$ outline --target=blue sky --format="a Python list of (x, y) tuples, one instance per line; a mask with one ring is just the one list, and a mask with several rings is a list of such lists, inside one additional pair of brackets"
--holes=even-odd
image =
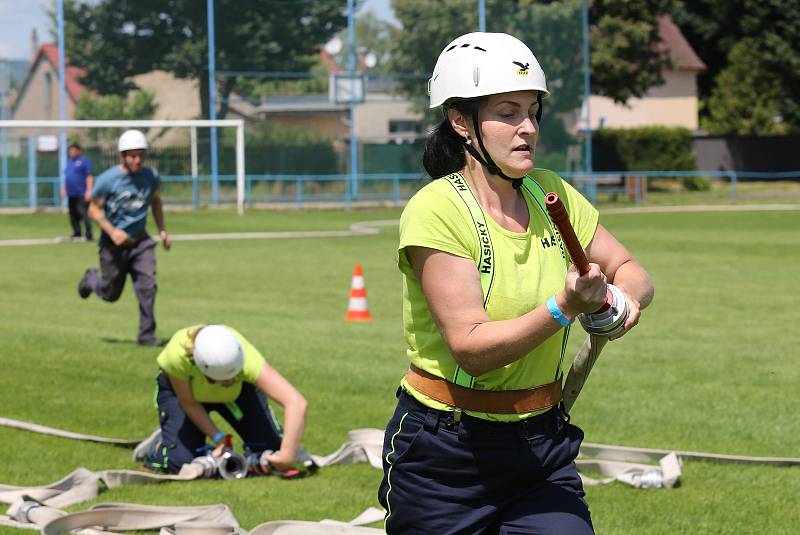
[[(47, 8), (54, 3), (54, 0), (0, 0), (0, 59), (30, 59), (32, 54), (31, 47), (31, 30), (36, 28), (40, 43), (51, 41), (50, 37), (46, 12)], [(370, 11), (381, 18), (395, 22), (389, 4), (390, 0), (364, 0), (362, 11)], [(346, 6), (346, 0), (341, 0), (343, 5)]]

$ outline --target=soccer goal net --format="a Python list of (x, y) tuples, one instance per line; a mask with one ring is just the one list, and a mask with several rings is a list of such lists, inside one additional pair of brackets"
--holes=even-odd
[(95, 178), (107, 169), (120, 163), (116, 140), (126, 129), (139, 129), (145, 133), (149, 146), (144, 165), (156, 169), (161, 179), (161, 195), (166, 204), (191, 206), (236, 204), (239, 214), (243, 214), (245, 206), (245, 154), (244, 121), (240, 119), (215, 120), (0, 120), (0, 206), (35, 208), (60, 205), (65, 165), (70, 144), (79, 144), (82, 155), (90, 160)]

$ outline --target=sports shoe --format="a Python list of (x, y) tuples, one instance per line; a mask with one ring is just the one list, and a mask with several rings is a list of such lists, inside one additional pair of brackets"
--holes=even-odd
[(135, 462), (145, 460), (147, 455), (158, 451), (157, 443), (160, 442), (161, 436), (161, 431), (160, 427), (154, 430), (149, 436), (138, 444), (135, 448), (131, 459)]
[(88, 281), (90, 274), (96, 274), (97, 269), (92, 268), (87, 269), (79, 283), (78, 288), (78, 293), (82, 299), (86, 299), (90, 296), (92, 292), (92, 288)]

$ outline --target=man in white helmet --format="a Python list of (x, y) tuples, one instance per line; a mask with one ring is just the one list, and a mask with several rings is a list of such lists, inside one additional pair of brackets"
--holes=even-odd
[[(270, 466), (281, 472), (288, 472), (294, 467), (305, 425), (307, 402), (297, 389), (266, 361), (260, 352), (235, 329), (223, 325), (194, 325), (177, 331), (156, 359), (159, 367), (156, 401), (159, 413), (161, 435), (153, 443), (143, 462), (148, 469), (176, 474), (183, 465), (202, 455), (208, 441), (213, 449), (221, 444), (225, 435), (208, 415), (216, 411), (237, 431), (248, 451), (257, 454), (270, 450), (274, 453), (267, 455)], [(285, 425), (282, 430), (269, 407), (266, 399), (272, 399), (283, 407)]]
[(156, 267), (155, 242), (146, 232), (147, 212), (151, 207), (163, 248), (169, 251), (171, 243), (165, 228), (162, 203), (159, 193), (160, 180), (154, 170), (143, 165), (148, 145), (145, 135), (139, 130), (128, 130), (121, 135), (118, 142), (120, 164), (107, 170), (96, 179), (89, 208), (89, 215), (101, 229), (102, 235), (99, 241), (100, 272), (94, 268), (87, 269), (78, 286), (80, 298), (87, 299), (92, 292), (105, 301), (114, 302), (120, 297), (129, 273), (139, 305), (139, 327), (137, 340), (140, 345), (155, 346), (161, 343), (155, 334), (156, 330), (154, 307), (157, 286), (156, 281)]
[[(570, 422), (560, 403), (568, 328), (578, 314), (595, 312), (606, 300), (606, 280), (614, 283), (624, 294), (629, 312), (624, 332), (634, 328), (654, 292), (649, 277), (627, 250), (599, 223), (597, 210), (557, 174), (533, 166), (543, 102), (549, 94), (543, 70), (530, 48), (513, 36), (500, 33), (470, 33), (454, 39), (440, 54), (429, 83), (430, 108), (442, 107), (445, 117), (426, 141), (423, 163), (433, 180), (414, 195), (401, 214), (398, 262), (403, 278), (404, 322), (410, 366), (398, 392), (398, 406), (385, 431), (384, 476), (377, 496), (386, 510), (386, 533), (523, 533), (584, 535), (593, 533), (591, 517), (574, 461), (584, 433)], [(590, 271), (582, 276), (568, 262), (561, 240), (544, 207), (545, 192), (556, 192), (567, 208), (572, 226), (590, 262)]]

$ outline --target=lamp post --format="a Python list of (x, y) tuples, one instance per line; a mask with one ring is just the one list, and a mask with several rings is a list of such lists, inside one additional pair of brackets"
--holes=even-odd
[[(58, 46), (59, 94), (59, 119), (63, 121), (66, 120), (66, 84), (65, 61), (64, 11), (64, 5), (63, 0), (58, 0), (57, 6)], [(62, 128), (60, 132), (59, 147), (59, 184), (62, 189), (64, 186), (64, 171), (66, 167), (67, 151), (66, 143), (67, 143), (66, 129)], [(66, 204), (66, 196), (62, 202)]]
[(589, 34), (589, 17), (588, 0), (583, 0), (582, 13), (583, 54), (584, 101), (586, 118), (585, 129), (586, 140), (585, 141), (585, 159), (586, 157), (585, 169), (587, 173), (592, 173), (592, 131), (591, 126), (590, 103), (589, 103), (591, 91), (590, 78), (590, 57)]
[[(207, 0), (208, 51), (208, 65), (209, 75), (208, 79), (209, 89), (209, 120), (216, 120), (216, 84), (215, 61), (215, 34), (214, 11), (214, 0)], [(213, 125), (210, 130), (211, 160), (211, 204), (218, 204), (219, 200), (218, 169), (218, 160), (217, 129)]]
[(355, 122), (356, 106), (355, 102), (356, 94), (356, 59), (355, 36), (355, 12), (354, 0), (348, 0), (348, 69), (350, 77), (351, 89), (351, 96), (349, 106), (349, 110), (350, 122), (349, 126), (350, 148), (350, 164), (351, 178), (350, 199), (355, 200), (358, 194), (358, 151), (355, 127)]

